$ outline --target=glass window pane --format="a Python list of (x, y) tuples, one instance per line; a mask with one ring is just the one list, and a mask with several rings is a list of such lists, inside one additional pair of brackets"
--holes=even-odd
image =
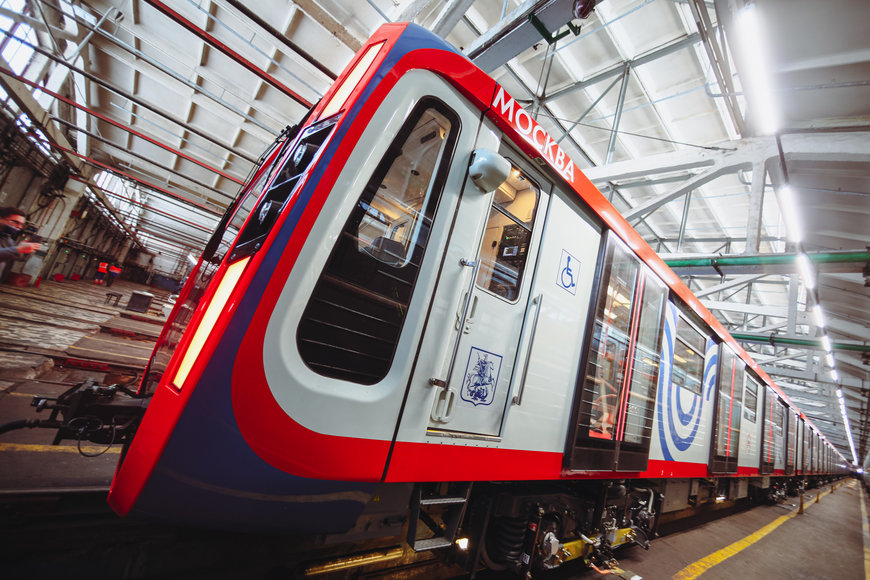
[(739, 441), (740, 423), (742, 415), (742, 396), (744, 391), (745, 375), (745, 365), (741, 360), (735, 358), (735, 365), (733, 395), (732, 408), (729, 426), (729, 440), (728, 457), (737, 457), (739, 446)]
[(784, 414), (783, 406), (779, 401), (778, 397), (773, 397), (773, 428), (774, 450), (774, 461), (781, 462), (783, 458), (783, 454)]
[(737, 456), (739, 435), (739, 422), (741, 415), (741, 397), (743, 389), (743, 364), (729, 348), (722, 347), (722, 364), (719, 379), (716, 442), (716, 455), (729, 458)]
[(674, 361), (672, 373), (672, 382), (697, 394), (702, 394), (702, 385), (705, 355), (706, 338), (680, 315), (677, 321), (677, 335), (674, 348)]
[(495, 193), (479, 254), (481, 262), (476, 283), (478, 287), (488, 290), (510, 301), (517, 299), (527, 256), (534, 216), (540, 193), (539, 187), (514, 166), (509, 177)]
[(316, 373), (361, 384), (375, 384), (386, 376), (391, 366), (427, 242), (448, 163), (458, 130), (457, 118), (443, 105), (427, 99), (414, 110), (376, 168), (346, 223), (302, 316), (297, 334), (297, 344), (303, 360)]
[(757, 396), (759, 384), (751, 377), (748, 377), (746, 383), (744, 394), (744, 419), (752, 423), (756, 423), (757, 409)]
[(583, 394), (584, 404), (581, 413), (579, 434), (601, 439), (613, 439), (619, 403), (625, 376), (631, 321), (631, 312), (639, 269), (639, 263), (625, 246), (614, 236), (609, 236), (602, 275), (605, 279), (602, 284), (596, 307), (594, 329)]
[(636, 342), (628, 403), (626, 408), (625, 425), (623, 440), (629, 443), (640, 444), (649, 439), (652, 426), (652, 418), (658, 380), (660, 355), (664, 326), (664, 311), (667, 295), (667, 287), (648, 271), (644, 275), (645, 282), (641, 302), (641, 310), (638, 327), (636, 331)]
[(381, 262), (397, 268), (407, 266), (422, 233), (428, 234), (429, 225), (423, 211), (431, 191), (432, 177), (437, 167), (437, 163), (446, 144), (445, 138), (449, 131), (451, 124), (445, 116), (434, 110), (429, 110), (422, 116), (401, 146), (392, 148), (393, 158), (370, 201), (360, 200), (361, 219), (356, 234), (358, 251), (366, 253)]

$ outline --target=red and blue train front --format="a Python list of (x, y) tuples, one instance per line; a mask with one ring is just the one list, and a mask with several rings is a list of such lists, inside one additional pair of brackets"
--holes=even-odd
[[(373, 494), (385, 470), (390, 441), (360, 441), (375, 452), (356, 461), (364, 466), (363, 472), (349, 467), (344, 478), (334, 475), (344, 471), (326, 451), (322, 454), (307, 440), (276, 433), (283, 441), (284, 465), (293, 463), (297, 454), (314, 467), (294, 473), (275, 467), (256, 453), (240, 431), (234, 397), (245, 397), (246, 355), (240, 355), (240, 345), (254, 323), (261, 300), (279, 272), (291, 267), (329, 190), (330, 172), (335, 173), (356, 131), (354, 120), (380, 81), (391, 73), (391, 66), (403, 56), (420, 48), (457, 51), (421, 28), (411, 25), (392, 25), (381, 28), (310, 116), (309, 126), (325, 127), (324, 114), (348, 78), (356, 84), (340, 95), (345, 104), (309, 166), (299, 174), (272, 225), (249, 251), (239, 251), (249, 225), (269, 213), (255, 210), (223, 264), (210, 277), (196, 270), (180, 299), (190, 298), (193, 313), (177, 307), (155, 351), (155, 360), (164, 356), (166, 366), (136, 437), (119, 465), (109, 496), (110, 503), (119, 514), (132, 513), (201, 526), (228, 527), (240, 530), (336, 533), (351, 528)], [(287, 143), (286, 153), (276, 153), (264, 165), (287, 163), (293, 158), (292, 143)], [(191, 321), (183, 335), (171, 329), (186, 315)], [(254, 176), (252, 184), (270, 173), (267, 166)], [(260, 198), (261, 202), (271, 193), (267, 183)], [(299, 143), (308, 134), (304, 128), (294, 142)], [(367, 68), (359, 74), (359, 65), (362, 61)], [(323, 462), (323, 470), (310, 462)]]

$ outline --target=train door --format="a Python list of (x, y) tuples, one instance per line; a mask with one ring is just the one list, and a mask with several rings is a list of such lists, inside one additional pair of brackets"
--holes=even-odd
[(798, 417), (792, 409), (786, 409), (786, 420), (787, 424), (786, 431), (786, 454), (785, 475), (791, 475), (795, 473), (796, 465), (796, 457), (798, 428), (799, 424)]
[(795, 473), (802, 474), (805, 468), (806, 460), (804, 457), (804, 421), (799, 415), (795, 414), (797, 421), (797, 427), (796, 425), (797, 435), (795, 453)]
[(743, 399), (743, 417), (739, 436), (740, 446), (738, 456), (738, 466), (754, 469), (758, 468), (763, 423), (764, 389), (751, 373), (746, 373), (745, 385)]
[(784, 458), (785, 438), (787, 433), (785, 405), (773, 390), (768, 386), (766, 401), (764, 427), (764, 443), (761, 460), (761, 474), (774, 473), (775, 469), (785, 469)]
[(723, 344), (721, 348), (720, 365), (718, 374), (717, 395), (715, 399), (715, 423), (713, 433), (713, 443), (711, 447), (710, 471), (714, 474), (737, 472), (742, 409), (742, 399), (745, 375), (745, 365), (729, 346)]
[(599, 261), (599, 286), (594, 308), (594, 316), (590, 317), (591, 337), (575, 397), (572, 426), (567, 443), (565, 460), (568, 468), (574, 470), (599, 470), (642, 471), (647, 469), (663, 339), (667, 288), (652, 271), (645, 267), (623, 242), (611, 233), (607, 236), (603, 259)]
[[(486, 201), (488, 205), (481, 213), (481, 203), (460, 206), (454, 231), (461, 228), (466, 234), (448, 244), (448, 255), (458, 253), (463, 256), (455, 263), (448, 262), (444, 268), (464, 268), (468, 273), (464, 286), (443, 286), (438, 289), (455, 297), (455, 309), (447, 315), (453, 323), (453, 336), (438, 335), (444, 362), (433, 373), (431, 368), (421, 368), (436, 392), (428, 418), (428, 432), (496, 437), (500, 436), (518, 359), (517, 355), (523, 334), (529, 334), (541, 307), (541, 298), (530, 296), (540, 242), (552, 185), (511, 150), (503, 147), (500, 153), (513, 165), (509, 177)], [(467, 244), (468, 231), (478, 231), (474, 245)], [(434, 328), (431, 324), (426, 330), (426, 335)]]

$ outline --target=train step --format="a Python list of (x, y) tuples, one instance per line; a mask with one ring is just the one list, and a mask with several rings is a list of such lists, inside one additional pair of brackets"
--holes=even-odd
[[(457, 531), (466, 507), (472, 486), (471, 482), (465, 483), (431, 484), (416, 484), (411, 499), (411, 511), (408, 524), (407, 542), (417, 552), (447, 548), (453, 545)], [(418, 531), (422, 531), (425, 537), (418, 537)], [(426, 528), (419, 530), (421, 522)]]

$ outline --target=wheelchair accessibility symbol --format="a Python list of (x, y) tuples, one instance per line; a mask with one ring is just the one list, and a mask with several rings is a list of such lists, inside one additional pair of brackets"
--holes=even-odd
[(576, 282), (579, 271), (580, 262), (563, 248), (559, 266), (559, 272), (557, 278), (557, 283), (559, 286), (573, 295), (576, 295)]

